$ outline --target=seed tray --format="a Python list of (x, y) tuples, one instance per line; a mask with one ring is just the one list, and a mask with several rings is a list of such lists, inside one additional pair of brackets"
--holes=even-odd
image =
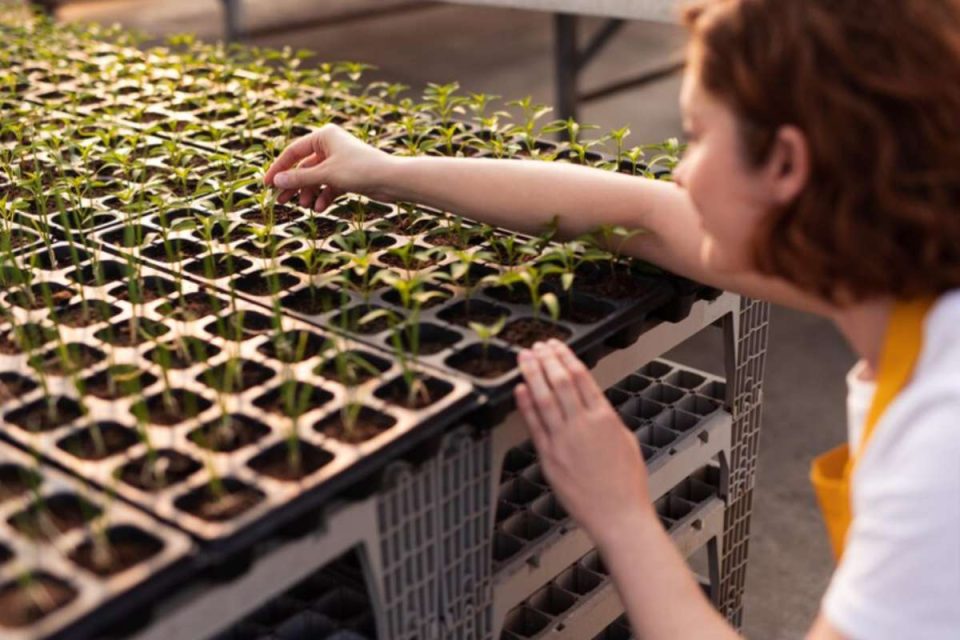
[[(724, 383), (720, 379), (676, 367), (658, 359), (645, 366), (607, 391), (607, 396), (624, 420), (627, 427), (636, 434), (651, 475), (655, 475), (685, 443), (704, 436), (715, 415), (723, 411), (726, 391)], [(500, 571), (528, 556), (531, 550), (574, 525), (545, 480), (533, 445), (529, 441), (508, 452), (504, 460), (495, 520), (494, 560)]]
[[(186, 535), (160, 523), (104, 493), (39, 462), (31, 456), (0, 442), (0, 475), (3, 481), (0, 498), (0, 634), (11, 640), (34, 638), (98, 638), (113, 627), (147, 620), (147, 616), (131, 619), (128, 612), (150, 607), (156, 599), (193, 573), (192, 544)], [(143, 559), (108, 568), (95, 564), (92, 541), (97, 534), (128, 544), (142, 544)], [(26, 584), (42, 590), (49, 600), (43, 604), (39, 592), (30, 600)], [(38, 512), (50, 518), (45, 526)], [(37, 504), (44, 504), (43, 511), (35, 511)], [(32, 583), (25, 580), (26, 575), (32, 575)]]
[[(6, 436), (24, 446), (33, 446), (74, 473), (115, 489), (119, 495), (228, 553), (274, 531), (375, 472), (382, 465), (435, 435), (474, 406), (468, 383), (459, 380), (443, 381), (418, 371), (432, 392), (441, 394), (434, 403), (415, 411), (395, 402), (389, 392), (400, 386), (401, 367), (380, 353), (291, 319), (282, 318), (284, 333), (301, 332), (308, 346), (301, 361), (286, 363), (273, 342), (272, 320), (261, 307), (207, 292), (187, 280), (173, 297), (220, 306), (221, 311), (199, 319), (174, 319), (166, 295), (135, 307), (126, 300), (125, 265), (105, 257), (102, 267), (111, 280), (103, 287), (80, 285), (71, 281), (72, 266), (39, 271), (36, 286), (57, 290), (62, 339), (71, 357), (72, 372), (66, 376), (47, 335), (45, 344), (33, 349), (33, 362), (47, 369), (43, 381), (28, 367), (28, 354), (0, 356), (2, 369), (15, 374), (22, 388), (18, 400), (5, 403)], [(282, 415), (296, 410), (270, 394), (295, 380), (311, 407), (298, 416), (297, 425), (304, 465), (317, 465), (307, 477), (286, 481), (268, 475), (282, 467), (292, 421)], [(163, 406), (164, 372), (151, 356), (156, 345), (167, 344), (174, 337), (205, 348), (207, 360), (168, 371), (171, 388), (176, 389), (183, 415), (170, 416)], [(228, 493), (239, 493), (256, 504), (238, 516), (209, 522), (186, 511), (202, 494), (211, 477), (222, 479)], [(378, 375), (350, 389), (318, 372), (340, 352), (356, 353), (379, 368)], [(365, 441), (349, 444), (320, 431), (350, 403), (362, 403), (369, 427), (381, 431)], [(70, 443), (89, 441), (93, 424), (104, 426), (120, 444), (108, 463), (80, 458)], [(135, 471), (148, 453), (147, 440), (175, 474), (186, 476), (154, 491), (143, 485), (148, 473)], [(63, 326), (64, 309), (77, 308), (81, 286), (90, 305), (105, 305), (110, 317), (86, 327)], [(240, 441), (233, 451), (205, 449), (203, 425), (214, 434), (216, 421), (223, 414), (235, 416), (238, 424), (228, 434)], [(161, 335), (134, 346), (113, 346), (108, 342), (122, 332), (135, 311), (144, 329)], [(228, 360), (240, 360), (251, 377), (236, 381), (237, 393), (224, 392)], [(46, 311), (12, 307), (18, 322), (52, 327)], [(176, 290), (167, 274), (144, 267), (140, 277), (166, 292)], [(38, 423), (45, 387), (60, 406), (57, 416)], [(137, 382), (110, 390), (107, 380), (118, 365)], [(79, 403), (75, 380), (84, 381), (88, 392)], [(241, 323), (231, 314), (243, 314)], [(121, 481), (113, 480), (120, 469)]]
[[(612, 618), (611, 611), (623, 611), (613, 588), (611, 576), (597, 550), (592, 550), (509, 612), (504, 619), (501, 640), (537, 639), (561, 633), (560, 637), (570, 638), (583, 637), (573, 629), (578, 626), (597, 625), (596, 617), (605, 614)], [(685, 554), (691, 553), (701, 546), (708, 534), (715, 540), (722, 534), (722, 518), (716, 518), (712, 530), (703, 531), (702, 519), (712, 505), (716, 508), (721, 487), (720, 470), (709, 466), (701, 469), (655, 502), (655, 507), (662, 524)], [(691, 531), (697, 532), (693, 541), (684, 540), (685, 533)]]
[[(343, 319), (364, 314), (343, 309), (388, 308), (398, 319), (407, 315), (396, 292), (380, 282), (365, 296), (355, 290), (335, 290), (323, 284), (332, 274), (348, 272), (353, 267), (333, 264), (320, 275), (309, 275), (310, 267), (297, 255), (307, 251), (313, 258), (334, 256), (333, 233), (350, 227), (337, 212), (355, 202), (366, 209), (363, 231), (373, 237), (371, 267), (404, 276), (405, 270), (390, 251), (411, 244), (426, 250), (432, 246), (427, 237), (442, 227), (427, 228), (434, 212), (424, 209), (426, 216), (404, 234), (374, 231), (401, 217), (397, 206), (352, 199), (339, 201), (322, 214), (310, 213), (296, 206), (281, 206), (285, 217), (271, 229), (272, 244), (261, 245), (244, 236), (227, 242), (211, 241), (196, 229), (177, 229), (177, 220), (189, 216), (204, 218), (204, 207), (216, 207), (223, 202), (212, 197), (166, 214), (166, 226), (175, 228), (163, 240), (159, 215), (146, 216), (139, 228), (139, 246), (130, 246), (130, 229), (114, 228), (95, 237), (158, 268), (177, 269), (176, 260), (187, 254), (192, 257), (181, 265), (190, 276), (226, 291), (235, 287), (244, 298), (272, 307), (274, 292), (289, 291), (280, 301), (287, 313), (327, 328), (346, 329), (350, 336), (382, 349), (393, 349), (396, 331), (386, 327), (373, 333), (363, 333), (361, 328), (344, 326)], [(487, 396), (494, 407), (512, 401), (511, 389), (520, 377), (515, 365), (516, 346), (498, 338), (491, 341), (489, 352), (501, 370), (491, 379), (476, 377), (456, 367), (457, 363), (484, 352), (479, 338), (465, 323), (450, 317), (466, 304), (465, 288), (439, 280), (433, 290), (450, 299), (441, 306), (421, 310), (421, 341), (431, 343), (432, 352), (421, 351), (421, 360), (451, 376), (466, 377)], [(577, 281), (571, 294), (558, 291), (564, 310), (558, 323), (544, 321), (543, 327), (556, 332), (582, 354), (607, 342), (631, 343), (654, 312), (673, 300), (674, 291), (667, 278), (636, 278), (636, 285), (646, 289), (627, 300), (605, 299), (577, 291)], [(503, 300), (489, 287), (470, 294), (470, 304), (482, 312), (506, 315), (518, 326), (535, 320), (523, 289), (518, 298)], [(448, 251), (419, 273), (430, 278), (449, 271), (455, 259)], [(234, 224), (263, 228), (250, 220), (259, 210), (250, 207), (223, 214)], [(488, 259), (477, 259), (470, 269), (493, 275), (508, 267)], [(589, 308), (594, 315), (580, 322), (569, 321), (571, 303), (578, 313)], [(472, 254), (486, 247), (482, 246), (466, 249)], [(241, 190), (240, 200), (250, 192)]]

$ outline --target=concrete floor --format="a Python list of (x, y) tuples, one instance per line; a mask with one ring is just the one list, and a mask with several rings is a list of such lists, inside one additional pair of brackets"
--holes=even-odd
[[(848, 348), (827, 321), (777, 307), (773, 313), (765, 390), (764, 418), (748, 575), (744, 632), (748, 637), (775, 640), (802, 637), (814, 617), (833, 563), (806, 476), (811, 456), (842, 440), (845, 433), (843, 376), (854, 360)], [(379, 66), (373, 76), (422, 88), (426, 83), (459, 81), (465, 90), (492, 93), (512, 100), (529, 94), (542, 103), (552, 103), (551, 22), (548, 15), (509, 10), (442, 6), (348, 25), (309, 28), (253, 40), (254, 44), (312, 49), (321, 60), (358, 60)], [(62, 12), (63, 19), (117, 22), (155, 34), (191, 31), (210, 39), (220, 36), (219, 3), (215, 0), (94, 0), (69, 4)], [(678, 78), (672, 78), (584, 107), (580, 120), (609, 129), (630, 125), (633, 144), (658, 141), (680, 134), (677, 107)], [(684, 33), (674, 26), (634, 23), (625, 28), (608, 50), (589, 67), (584, 86), (620, 78), (663, 62), (682, 48)], [(311, 16), (356, 8), (360, 4), (395, 3), (405, 0), (327, 0), (323, 3), (276, 0), (265, 2), (246, 1), (246, 24), (260, 26), (303, 22)], [(696, 367), (722, 372), (720, 332), (710, 330), (668, 355)], [(585, 21), (584, 33), (599, 21)]]

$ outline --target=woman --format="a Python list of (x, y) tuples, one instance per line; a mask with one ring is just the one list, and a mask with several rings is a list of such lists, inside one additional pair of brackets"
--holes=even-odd
[[(377, 199), (421, 202), (493, 224), (535, 233), (556, 215), (561, 233), (573, 237), (604, 223), (646, 228), (650, 233), (630, 239), (628, 252), (696, 280), (830, 316), (862, 359), (849, 377), (849, 444), (816, 459), (811, 474), (839, 563), (809, 638), (960, 638), (960, 340), (960, 147), (960, 0), (715, 0), (687, 10), (684, 18), (692, 33), (681, 103), (689, 145), (673, 185), (556, 163), (391, 157), (364, 145), (336, 127), (327, 127), (290, 145), (264, 178), (283, 191), (280, 198), (322, 208), (343, 191), (361, 192)], [(636, 632), (643, 639), (735, 636), (705, 599), (653, 513), (641, 451), (585, 368), (563, 345), (551, 342), (521, 354), (524, 382), (515, 392), (547, 476), (569, 511), (593, 538), (609, 565)]]

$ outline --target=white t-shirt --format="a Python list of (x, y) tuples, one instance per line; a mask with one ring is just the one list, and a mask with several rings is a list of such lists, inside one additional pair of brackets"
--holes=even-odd
[[(878, 424), (852, 479), (853, 522), (847, 536), (844, 554), (822, 603), (825, 615), (836, 629), (853, 640), (897, 640), (960, 639), (960, 290), (942, 296), (926, 318), (923, 349), (910, 385), (891, 403)], [(876, 386), (858, 379), (859, 365), (848, 375), (849, 440), (855, 451)]]

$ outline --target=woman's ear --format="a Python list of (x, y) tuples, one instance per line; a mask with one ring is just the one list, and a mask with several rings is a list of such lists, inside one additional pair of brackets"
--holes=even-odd
[(786, 125), (779, 128), (767, 165), (767, 175), (771, 194), (778, 205), (785, 205), (795, 200), (807, 185), (810, 171), (809, 148), (805, 134), (795, 125)]

